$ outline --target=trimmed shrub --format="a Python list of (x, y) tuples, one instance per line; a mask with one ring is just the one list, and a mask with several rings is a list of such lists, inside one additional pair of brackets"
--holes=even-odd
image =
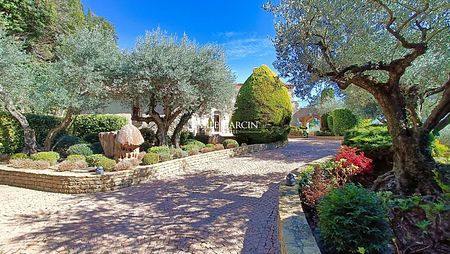
[(64, 135), (59, 138), (56, 141), (53, 146), (53, 150), (57, 152), (62, 156), (64, 157), (67, 156), (67, 151), (72, 145), (83, 143), (83, 140), (80, 138), (74, 136), (68, 135)]
[(114, 160), (106, 157), (99, 160), (95, 163), (95, 166), (99, 167), (103, 167), (104, 170), (109, 171), (113, 170), (116, 165), (117, 164), (115, 160)]
[(215, 145), (213, 144), (206, 144), (206, 146), (204, 147), (209, 148), (214, 148)]
[(206, 153), (214, 151), (214, 148), (210, 147), (205, 147), (201, 149), (200, 152), (202, 153)]
[(170, 148), (167, 146), (155, 146), (150, 148), (146, 151), (148, 152), (157, 153), (157, 154), (164, 153), (169, 153), (170, 155)]
[(60, 159), (60, 155), (56, 152), (40, 152), (30, 155), (31, 159), (38, 161), (41, 160), (47, 161), (51, 164), (49, 165), (55, 165), (58, 160)]
[(214, 150), (224, 150), (225, 149), (223, 144), (216, 144), (215, 143)]
[(86, 157), (84, 155), (72, 154), (73, 155), (69, 155), (66, 159), (66, 161), (86, 161)]
[(71, 146), (67, 151), (67, 153), (70, 155), (78, 155), (89, 156), (93, 154), (93, 152), (90, 144), (78, 144)]
[(50, 167), (50, 163), (48, 161), (44, 160), (40, 160), (24, 159), (12, 159), (14, 160), (10, 160), (10, 162), (11, 166), (17, 168), (36, 169), (46, 169)]
[(183, 158), (188, 156), (188, 152), (183, 150), (180, 148), (173, 148), (172, 150), (171, 148), (171, 153), (172, 157), (176, 159), (179, 158)]
[(26, 154), (24, 153), (23, 153), (16, 153), (12, 155), (11, 155), (10, 159), (26, 159), (30, 157)]
[(58, 165), (58, 171), (69, 171), (79, 169), (84, 169), (88, 167), (88, 165), (86, 161), (82, 160), (66, 160), (64, 161)]
[(150, 152), (146, 154), (145, 154), (142, 160), (142, 164), (144, 165), (148, 165), (155, 164), (159, 162), (159, 155), (155, 153), (151, 152)]
[(101, 160), (106, 158), (107, 160), (107, 157), (102, 154), (92, 154), (94, 155), (86, 156), (86, 161), (87, 161), (89, 166), (94, 166)]
[(170, 153), (162, 152), (160, 153), (158, 153), (160, 161), (162, 162), (169, 161), (173, 159), (172, 155)]
[(182, 149), (188, 152), (192, 150), (195, 150), (200, 151), (200, 150), (202, 147), (197, 146), (199, 145), (193, 144), (189, 144), (181, 146)]
[(239, 147), (239, 143), (235, 140), (231, 139), (225, 139), (222, 143), (226, 149), (232, 148)]
[(340, 253), (357, 253), (358, 248), (362, 247), (369, 253), (382, 253), (385, 249), (390, 238), (390, 232), (383, 208), (375, 193), (364, 188), (352, 184), (348, 184), (342, 188), (335, 189), (321, 199), (318, 206), (319, 224), (321, 237), (327, 245), (335, 249)]
[(202, 147), (203, 149), (206, 145), (202, 142), (194, 139), (191, 139), (187, 140), (186, 146), (187, 145), (194, 145), (201, 149)]
[(118, 130), (127, 124), (127, 119), (123, 116), (104, 114), (84, 114), (76, 117), (71, 127), (71, 132), (72, 130), (73, 135), (82, 138), (87, 137), (87, 138), (96, 136), (101, 132), (114, 131)]
[(338, 136), (344, 135), (346, 131), (351, 129), (355, 127), (357, 125), (358, 121), (357, 117), (350, 110), (346, 109), (335, 109), (335, 110), (331, 112), (332, 117), (333, 121), (332, 132), (336, 135), (340, 135)]
[(118, 171), (129, 170), (133, 168), (134, 167), (133, 163), (128, 160), (123, 160), (119, 162), (115, 165), (114, 170), (114, 171)]
[(307, 128), (306, 127), (302, 127), (292, 126), (291, 125), (289, 134), (295, 136), (304, 136), (304, 133)]
[[(231, 123), (233, 131), (242, 142), (251, 143), (267, 143), (282, 140), (286, 140), (289, 132), (289, 125), (292, 114), (292, 108), (288, 90), (283, 83), (271, 69), (264, 64), (259, 67), (254, 69), (253, 72), (240, 89), (236, 99), (235, 108), (232, 118)], [(250, 123), (258, 123), (258, 127), (250, 126)], [(244, 123), (245, 128), (239, 128), (239, 124), (241, 127)]]

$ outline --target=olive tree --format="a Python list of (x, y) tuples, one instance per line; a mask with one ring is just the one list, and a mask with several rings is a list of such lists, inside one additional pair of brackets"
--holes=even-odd
[(6, 34), (4, 30), (0, 29), (0, 100), (6, 109), (20, 124), (24, 132), (24, 152), (28, 153), (28, 154), (36, 152), (36, 142), (35, 131), (30, 126), (26, 118), (22, 113), (23, 108), (18, 107), (18, 105), (25, 105), (29, 104), (30, 94), (31, 87), (27, 86), (33, 81), (32, 73), (30, 68), (31, 64), (30, 57), (22, 50), (22, 44)]
[(58, 46), (55, 51), (57, 61), (46, 66), (41, 72), (38, 93), (45, 96), (42, 106), (49, 110), (59, 112), (64, 112), (64, 117), (60, 124), (54, 128), (50, 130), (44, 142), (44, 149), (50, 150), (54, 139), (59, 132), (68, 128), (73, 121), (75, 116), (83, 112), (90, 112), (102, 108), (107, 101), (108, 93), (106, 89), (107, 83), (111, 82), (111, 74), (117, 61), (119, 53), (114, 36), (111, 33), (96, 29), (90, 29), (84, 28), (73, 34), (61, 36), (58, 41)]
[[(379, 178), (378, 182), (394, 178), (400, 193), (410, 194), (416, 192), (425, 193), (435, 193), (440, 191), (433, 177), (432, 169), (434, 163), (429, 147), (429, 133), (447, 119), (450, 112), (449, 47), (449, 6), (447, 0), (395, 0), (355, 0), (303, 1), (282, 0), (277, 4), (268, 3), (266, 7), (276, 16), (276, 34), (275, 43), (277, 54), (276, 67), (284, 77), (290, 77), (300, 94), (306, 97), (319, 81), (332, 81), (344, 90), (350, 86), (358, 86), (373, 95), (386, 118), (388, 128), (393, 140), (394, 166), (392, 173)], [(419, 113), (421, 105), (426, 98), (433, 95), (439, 96), (439, 100), (430, 114), (422, 118)]]
[(229, 68), (225, 63), (224, 55), (221, 49), (215, 46), (207, 46), (201, 47), (191, 41), (185, 36), (180, 40), (159, 30), (148, 32), (144, 37), (139, 39), (134, 50), (129, 54), (125, 56), (125, 60), (121, 70), (121, 80), (114, 89), (121, 94), (137, 108), (146, 108), (147, 115), (136, 120), (156, 123), (157, 129), (157, 137), (160, 145), (167, 145), (169, 141), (168, 137), (169, 127), (175, 126), (172, 138), (173, 145), (178, 145), (179, 133), (193, 114), (202, 108), (209, 107), (221, 101), (230, 100), (233, 93), (233, 77)]

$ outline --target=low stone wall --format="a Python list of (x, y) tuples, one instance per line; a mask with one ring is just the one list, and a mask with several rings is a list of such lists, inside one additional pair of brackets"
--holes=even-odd
[[(279, 189), (279, 202), (278, 211), (279, 215), (278, 220), (278, 236), (280, 244), (280, 249), (282, 254), (320, 254), (320, 251), (304, 214), (299, 195), (298, 183), (294, 186), (286, 186), (284, 182), (281, 182)], [(304, 165), (292, 172), (297, 176), (304, 167), (308, 165), (312, 165), (327, 161), (333, 158), (333, 156), (327, 156)]]
[(114, 172), (107, 172), (103, 175), (98, 175), (90, 173), (57, 172), (49, 170), (18, 169), (0, 165), (0, 184), (51, 192), (68, 193), (88, 193), (115, 190), (137, 184), (147, 182), (154, 178), (181, 173), (184, 169), (197, 167), (214, 161), (231, 157), (280, 147), (286, 145), (288, 142), (277, 142), (268, 144), (259, 144), (244, 146), (232, 149), (228, 149), (201, 154), (178, 159), (147, 166), (140, 166), (130, 170)]

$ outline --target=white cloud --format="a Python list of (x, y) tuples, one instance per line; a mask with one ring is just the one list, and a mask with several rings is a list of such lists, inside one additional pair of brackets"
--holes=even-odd
[[(265, 37), (259, 37), (254, 35), (242, 34), (245, 35), (241, 38), (232, 38), (235, 37), (242, 37), (240, 36), (230, 35), (229, 40), (225, 40), (225, 42), (221, 44), (225, 49), (229, 59), (239, 59), (247, 57), (261, 57), (270, 55), (273, 51), (273, 47), (272, 43), (270, 39)], [(231, 31), (227, 33), (232, 33)]]

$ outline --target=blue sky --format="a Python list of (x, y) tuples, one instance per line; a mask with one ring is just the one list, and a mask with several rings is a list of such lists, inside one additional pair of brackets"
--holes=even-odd
[(181, 37), (185, 33), (192, 39), (201, 44), (212, 43), (217, 43), (223, 46), (227, 54), (227, 61), (236, 75), (236, 82), (243, 82), (251, 73), (253, 68), (265, 63), (273, 69), (272, 64), (275, 60), (275, 51), (271, 41), (274, 36), (273, 16), (261, 8), (267, 0), (224, 0), (194, 1), (168, 0), (164, 1), (138, 0), (81, 0), (85, 7), (89, 8), (98, 15), (104, 17), (114, 24), (118, 35), (120, 48), (132, 49), (137, 37), (158, 27), (172, 34), (176, 34)]

